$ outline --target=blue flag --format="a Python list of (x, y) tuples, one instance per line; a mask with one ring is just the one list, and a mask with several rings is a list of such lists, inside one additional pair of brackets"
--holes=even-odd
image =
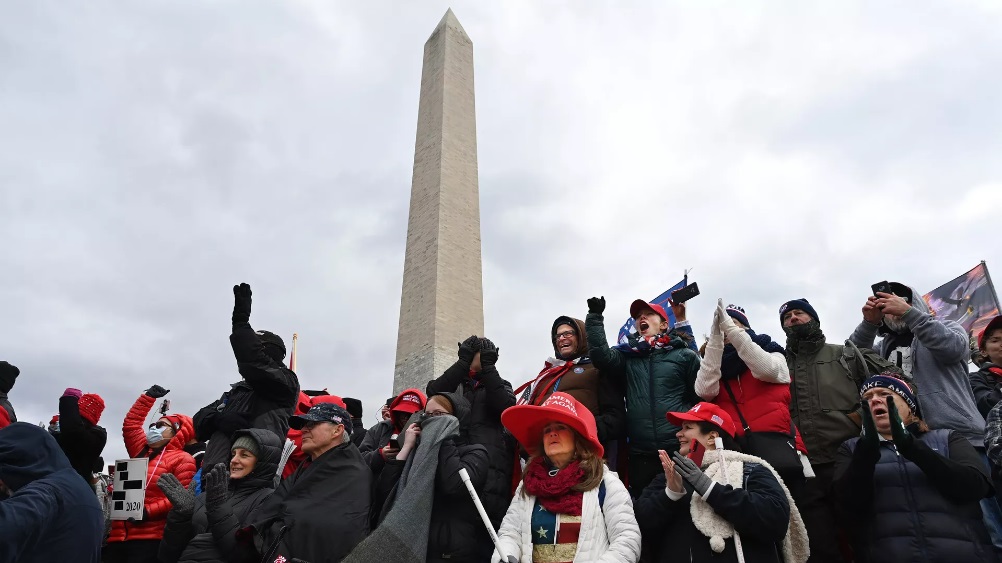
[[(673, 312), (669, 303), (670, 298), (672, 293), (687, 286), (687, 276), (679, 282), (649, 302), (651, 304), (656, 304), (662, 306), (665, 310), (668, 316), (668, 320), (669, 328), (674, 327), (676, 320)], [(619, 331), (618, 344), (624, 344), (628, 342), (628, 336), (632, 333), (636, 332), (634, 325), (634, 319), (630, 318), (624, 324)]]

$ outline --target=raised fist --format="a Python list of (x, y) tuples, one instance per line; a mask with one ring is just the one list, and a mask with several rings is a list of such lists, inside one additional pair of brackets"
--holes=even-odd
[(603, 295), (602, 297), (593, 297), (588, 299), (587, 302), (589, 310), (588, 313), (601, 314), (604, 312), (606, 306), (606, 302)]
[(232, 319), (233, 324), (248, 323), (251, 311), (252, 295), (251, 287), (247, 283), (243, 283), (233, 287), (234, 299), (234, 305)]

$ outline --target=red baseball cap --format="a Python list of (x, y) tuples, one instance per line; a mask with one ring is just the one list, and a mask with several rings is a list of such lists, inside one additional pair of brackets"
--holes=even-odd
[(335, 404), (344, 409), (347, 407), (341, 397), (334, 395), (319, 395), (311, 398), (311, 406), (315, 406), (322, 403), (330, 403)]
[(990, 321), (982, 332), (979, 336), (978, 344), (980, 349), (984, 349), (984, 344), (986, 336), (991, 331), (998, 328), (1002, 328), (1002, 315), (999, 315)]
[(415, 388), (406, 389), (399, 394), (390, 406), (390, 411), (402, 412), (412, 414), (424, 409), (427, 402), (426, 396), (419, 390)]
[(665, 322), (668, 322), (669, 318), (665, 310), (662, 306), (655, 304), (651, 304), (641, 299), (637, 299), (631, 304), (630, 311), (631, 318), (636, 319), (642, 309), (647, 308), (652, 310), (663, 318)]
[(673, 424), (680, 426), (686, 421), (702, 421), (709, 422), (718, 426), (726, 433), (733, 438), (737, 429), (730, 415), (720, 407), (712, 403), (705, 402), (701, 402), (694, 405), (688, 412), (668, 412), (666, 415), (667, 420)]
[(557, 392), (552, 394), (540, 405), (518, 405), (507, 408), (501, 415), (502, 423), (530, 455), (538, 455), (542, 439), (544, 427), (551, 422), (559, 422), (565, 424), (573, 429), (590, 444), (598, 457), (604, 457), (604, 448), (599, 441), (594, 416), (583, 404), (567, 393)]

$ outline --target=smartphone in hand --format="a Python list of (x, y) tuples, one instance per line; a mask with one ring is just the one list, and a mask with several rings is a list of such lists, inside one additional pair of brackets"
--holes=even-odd
[(693, 283), (671, 293), (671, 301), (675, 304), (681, 304), (700, 294), (699, 288), (697, 283)]

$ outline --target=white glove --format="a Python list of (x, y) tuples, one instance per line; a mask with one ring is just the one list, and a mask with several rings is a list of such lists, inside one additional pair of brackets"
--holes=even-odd
[(726, 312), (725, 306), (723, 304), (722, 299), (718, 299), (717, 314), (719, 318), (720, 326), (720, 330), (722, 330), (724, 334), (729, 334), (735, 331), (740, 331), (741, 329), (736, 325), (731, 317)]

